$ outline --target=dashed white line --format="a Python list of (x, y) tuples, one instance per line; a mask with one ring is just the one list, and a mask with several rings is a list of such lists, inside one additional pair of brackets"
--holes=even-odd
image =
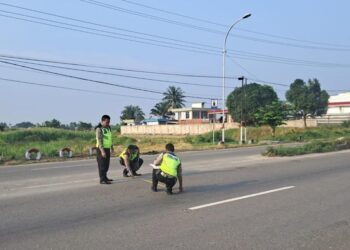
[(31, 171), (37, 171), (44, 170), (59, 169), (69, 168), (80, 167), (90, 167), (86, 165), (87, 166), (81, 165), (74, 165), (72, 166), (61, 166), (53, 167), (37, 168), (31, 169)]
[(291, 189), (296, 187), (294, 186), (288, 186), (280, 188), (257, 193), (243, 196), (230, 199), (228, 199), (212, 203), (210, 203), (202, 205), (189, 208), (189, 210), (196, 210), (209, 207), (227, 203), (245, 199), (263, 195), (272, 193), (286, 190)]

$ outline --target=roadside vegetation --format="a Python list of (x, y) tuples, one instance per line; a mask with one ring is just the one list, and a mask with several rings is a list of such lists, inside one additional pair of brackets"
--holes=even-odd
[[(16, 164), (26, 162), (24, 158), (25, 153), (28, 149), (37, 148), (42, 152), (42, 161), (54, 161), (61, 160), (58, 156), (58, 152), (61, 148), (68, 147), (73, 151), (73, 158), (90, 158), (89, 149), (95, 145), (95, 133), (92, 131), (77, 131), (55, 128), (30, 128), (28, 129), (12, 129), (0, 132), (0, 164)], [(282, 156), (293, 155), (317, 152), (327, 152), (342, 149), (347, 146), (340, 146), (350, 142), (350, 128), (347, 123), (342, 126), (312, 128), (288, 128), (278, 127), (273, 138), (270, 127), (249, 127), (247, 132), (250, 143), (259, 145), (277, 142), (304, 142), (304, 145), (291, 148), (278, 147), (269, 149), (266, 154), (270, 156)], [(226, 141), (225, 145), (217, 145), (221, 138), (221, 131), (214, 132), (214, 143), (213, 140), (213, 133), (191, 136), (155, 136), (151, 135), (141, 136), (123, 136), (114, 132), (115, 156), (125, 147), (130, 144), (138, 144), (143, 154), (148, 154), (157, 153), (162, 151), (165, 143), (171, 142), (175, 144), (178, 151), (216, 149), (241, 146), (239, 144), (239, 129), (226, 130)], [(346, 138), (342, 140), (336, 140), (341, 137)]]
[(303, 145), (292, 147), (278, 146), (280, 147), (269, 147), (263, 155), (270, 156), (291, 156), (308, 154), (315, 153), (321, 153), (337, 151), (346, 149), (350, 149), (350, 138), (343, 138), (336, 140), (314, 141), (307, 143)]

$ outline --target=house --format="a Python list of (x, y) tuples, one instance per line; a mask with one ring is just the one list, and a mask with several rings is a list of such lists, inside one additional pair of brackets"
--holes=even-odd
[(327, 115), (350, 115), (350, 92), (346, 92), (348, 93), (341, 93), (335, 96), (330, 96), (328, 106)]
[(148, 118), (150, 119), (145, 119), (142, 121), (141, 122), (142, 125), (164, 125), (168, 124), (168, 121), (170, 120), (163, 118)]
[(134, 119), (124, 119), (126, 120), (122, 120), (122, 124), (129, 126), (133, 126), (137, 125), (137, 124)]
[(193, 103), (190, 107), (180, 108), (170, 109), (171, 112), (174, 113), (174, 119), (179, 121), (177, 122), (180, 124), (192, 124), (205, 123), (209, 123), (209, 118), (208, 113), (211, 109), (205, 107), (205, 103), (203, 102), (199, 102), (201, 103)]
[(231, 116), (228, 111), (228, 109), (226, 109), (225, 108), (224, 113), (222, 109), (213, 109), (208, 112), (210, 122), (218, 123), (218, 122), (222, 123), (223, 112), (225, 116), (225, 123), (233, 123), (233, 120)]
[(321, 125), (324, 124), (340, 124), (344, 122), (345, 121), (349, 121), (350, 119), (350, 92), (345, 92), (347, 93), (341, 93), (339, 94), (334, 96), (330, 96), (328, 103), (328, 107), (327, 112), (326, 114), (319, 118), (317, 118), (317, 123)]

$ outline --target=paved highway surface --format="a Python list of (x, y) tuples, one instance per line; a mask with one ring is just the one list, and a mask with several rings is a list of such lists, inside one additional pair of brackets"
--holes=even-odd
[(87, 160), (58, 163), (48, 163), (19, 166), (0, 167), (0, 249), (201, 249), (350, 249), (350, 151), (285, 158), (267, 158), (260, 155), (264, 147), (255, 147), (215, 151), (189, 152), (179, 154), (183, 159), (184, 182), (184, 193), (167, 196), (162, 186), (157, 194), (150, 191), (151, 168), (149, 165), (155, 156), (144, 156), (145, 164), (141, 170), (143, 176), (132, 179), (122, 177), (121, 168), (115, 158), (111, 163), (109, 177), (115, 180), (112, 185), (100, 185), (97, 176), (96, 160)]

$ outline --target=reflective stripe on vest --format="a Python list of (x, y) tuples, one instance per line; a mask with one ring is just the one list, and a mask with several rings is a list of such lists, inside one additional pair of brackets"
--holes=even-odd
[[(112, 146), (112, 133), (110, 128), (104, 128), (102, 127), (100, 128), (103, 136), (103, 148), (111, 148)], [(99, 141), (97, 137), (96, 140), (96, 147), (99, 147)]]
[[(136, 153), (132, 153), (129, 158), (129, 161), (132, 161), (137, 158), (138, 154), (137, 156), (137, 151)], [(124, 160), (125, 160), (125, 157), (127, 153), (127, 149), (126, 149), (118, 156), (121, 158)]]
[(160, 167), (161, 171), (162, 171), (167, 174), (174, 177), (177, 177), (177, 172), (178, 168), (181, 163), (180, 159), (175, 155), (167, 153), (166, 152), (163, 156), (161, 165)]

